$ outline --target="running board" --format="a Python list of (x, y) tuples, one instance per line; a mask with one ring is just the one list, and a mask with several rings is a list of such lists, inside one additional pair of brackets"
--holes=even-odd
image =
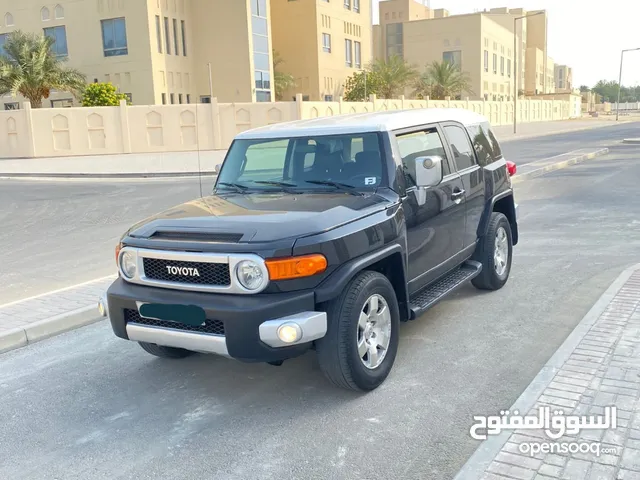
[(483, 266), (478, 262), (469, 260), (457, 268), (424, 289), (417, 292), (410, 298), (410, 320), (416, 319), (426, 311), (466, 282), (471, 280), (481, 272)]

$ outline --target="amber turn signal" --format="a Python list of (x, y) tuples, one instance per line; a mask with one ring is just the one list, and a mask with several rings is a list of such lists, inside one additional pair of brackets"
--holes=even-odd
[(269, 272), (269, 278), (273, 281), (300, 278), (309, 277), (325, 271), (327, 267), (327, 260), (322, 254), (313, 254), (309, 255), (289, 258), (266, 260), (266, 265)]
[(119, 242), (116, 246), (115, 250), (115, 254), (116, 264), (118, 264), (118, 259), (120, 252), (122, 248), (122, 244), (120, 243)]

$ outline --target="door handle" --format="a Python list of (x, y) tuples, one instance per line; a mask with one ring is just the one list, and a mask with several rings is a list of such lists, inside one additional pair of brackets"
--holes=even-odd
[(451, 198), (455, 203), (459, 204), (462, 200), (464, 198), (465, 190), (461, 189), (458, 189), (454, 190), (451, 196)]

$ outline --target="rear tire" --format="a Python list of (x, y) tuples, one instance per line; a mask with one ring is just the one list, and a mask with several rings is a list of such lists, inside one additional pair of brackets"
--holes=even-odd
[(177, 359), (185, 358), (196, 353), (194, 352), (179, 348), (170, 347), (162, 346), (155, 344), (147, 343), (143, 342), (139, 342), (139, 344), (142, 348), (144, 350), (152, 355), (162, 358), (166, 358)]
[(358, 274), (349, 284), (341, 296), (327, 304), (328, 326), (327, 334), (316, 342), (316, 348), (319, 365), (325, 376), (335, 385), (341, 388), (359, 391), (372, 391), (385, 381), (391, 370), (398, 350), (400, 317), (398, 303), (393, 287), (387, 277), (377, 272), (365, 271)]
[(499, 212), (493, 212), (490, 219), (487, 233), (478, 244), (476, 254), (474, 258), (482, 264), (482, 272), (471, 281), (476, 288), (484, 290), (499, 290), (505, 285), (510, 275), (512, 260), (512, 249), (513, 249), (511, 228), (506, 216)]

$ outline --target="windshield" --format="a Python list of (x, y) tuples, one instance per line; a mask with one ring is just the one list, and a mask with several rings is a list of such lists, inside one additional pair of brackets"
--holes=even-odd
[(303, 190), (351, 189), (357, 191), (375, 190), (383, 180), (383, 165), (378, 133), (365, 133), (362, 134), (251, 140), (238, 139), (233, 142), (219, 174), (215, 189), (256, 190), (290, 189)]

